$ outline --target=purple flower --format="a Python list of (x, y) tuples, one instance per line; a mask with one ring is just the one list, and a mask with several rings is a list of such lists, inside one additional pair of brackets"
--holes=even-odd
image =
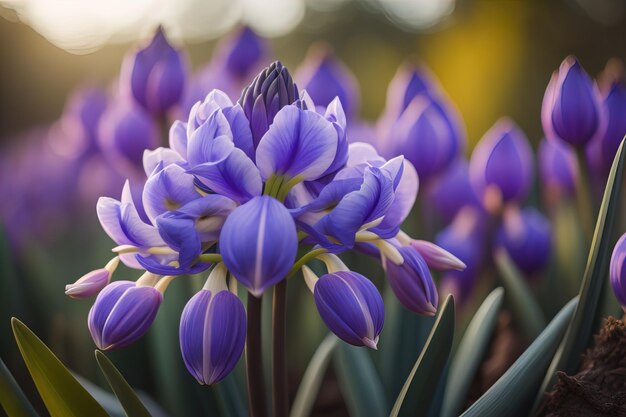
[(445, 271), (446, 270), (456, 270), (463, 271), (467, 266), (459, 259), (448, 251), (430, 242), (422, 240), (412, 240), (409, 245), (418, 252), (424, 259), (428, 267), (434, 269)]
[[(186, 366), (188, 370), (201, 385), (212, 385), (224, 379), (233, 369), (237, 363), (244, 348), (246, 336), (246, 313), (242, 303), (237, 296), (228, 291), (223, 277), (216, 277), (213, 272), (209, 277), (204, 288), (197, 293), (188, 301), (181, 315), (179, 335), (181, 352)], [(215, 270), (221, 269), (219, 264)]]
[(298, 243), (295, 224), (288, 210), (274, 198), (266, 196), (258, 196), (237, 208), (229, 215), (224, 224), (220, 236), (220, 249), (225, 264), (233, 275), (256, 297), (260, 296), (266, 288), (275, 284), (284, 279), (295, 261)]
[(469, 175), (469, 163), (463, 158), (459, 158), (449, 166), (448, 169), (435, 179), (430, 187), (427, 191), (427, 198), (446, 222), (452, 221), (458, 212), (465, 206), (481, 207), (482, 205), (471, 183)]
[(268, 54), (268, 46), (265, 41), (261, 38), (248, 26), (244, 26), (234, 33), (231, 37), (220, 43), (216, 55), (212, 61), (217, 61), (223, 64), (227, 72), (240, 79), (244, 79), (253, 71), (258, 70), (260, 65), (265, 61)]
[(438, 303), (438, 294), (431, 275), (425, 260), (412, 246), (397, 248), (403, 259), (402, 263), (398, 265), (391, 260), (383, 256), (382, 262), (387, 278), (388, 283), (401, 304), (408, 309), (418, 314), (429, 316), (434, 316), (436, 312)]
[(134, 102), (126, 97), (118, 96), (116, 100), (112, 101), (107, 108), (99, 123), (99, 137), (100, 145), (106, 157), (119, 172), (128, 176), (140, 177), (144, 150), (156, 148), (159, 143), (159, 132), (153, 119), (146, 111)]
[(123, 88), (128, 88), (137, 102), (153, 114), (162, 114), (178, 103), (181, 98), (185, 84), (186, 70), (185, 59), (180, 51), (176, 50), (168, 43), (162, 27), (159, 27), (149, 45), (138, 51), (127, 56), (122, 67), (121, 78)]
[(387, 100), (385, 110), (385, 116), (396, 120), (401, 114), (418, 95), (425, 94), (432, 97), (440, 95), (440, 89), (435, 79), (428, 69), (424, 66), (402, 65), (398, 70), (389, 85), (387, 92)]
[(119, 263), (119, 258), (115, 257), (103, 268), (97, 269), (86, 274), (72, 284), (66, 285), (64, 293), (72, 298), (81, 299), (93, 297), (109, 284), (112, 275)]
[(626, 259), (626, 233), (617, 242), (613, 251), (610, 263), (610, 279), (614, 294), (622, 307), (626, 312), (626, 262), (624, 262)]
[(626, 135), (626, 86), (618, 82), (614, 82), (604, 98), (604, 106), (606, 110), (606, 129), (601, 140), (601, 154), (604, 170), (609, 171), (620, 144)]
[(552, 244), (550, 223), (540, 212), (531, 207), (520, 210), (515, 207), (510, 207), (504, 213), (502, 225), (497, 236), (497, 246), (504, 248), (515, 263), (526, 275), (530, 276), (541, 271), (549, 262)]
[(303, 87), (317, 105), (327, 106), (337, 97), (349, 118), (354, 117), (358, 111), (358, 86), (355, 77), (347, 67), (339, 60), (334, 55), (331, 49), (324, 45), (314, 45), (309, 51), (302, 66), (298, 70), (295, 78), (299, 81), (299, 85)]
[(242, 108), (249, 122), (252, 133), (255, 149), (263, 136), (268, 130), (278, 112), (284, 107), (295, 102), (299, 97), (298, 89), (290, 75), (288, 70), (280, 62), (276, 61), (260, 73), (254, 80), (251, 85), (244, 89), (238, 103)]
[(561, 142), (543, 139), (540, 143), (538, 153), (539, 171), (542, 182), (547, 188), (548, 194), (557, 193), (556, 199), (560, 194), (571, 195), (575, 193), (578, 175), (578, 167), (574, 151)]
[(490, 201), (484, 200), (494, 198), (497, 205), (503, 202), (518, 201), (523, 201), (527, 195), (533, 180), (533, 155), (532, 150), (525, 135), (514, 122), (507, 118), (503, 118), (496, 123), (483, 137), (475, 147), (470, 162), (470, 178), (482, 201), (490, 205)]
[(383, 328), (384, 318), (384, 309), (382, 297), (374, 285), (365, 277), (355, 272), (347, 271), (339, 271), (321, 276), (314, 286), (314, 298), (320, 316), (329, 329), (344, 341), (356, 346), (366, 346), (376, 350), (380, 332)]
[(89, 331), (97, 347), (102, 350), (114, 350), (130, 345), (145, 334), (153, 322), (163, 298), (161, 292), (150, 286), (138, 286), (135, 282), (127, 281), (117, 281), (110, 284), (100, 292), (89, 313), (88, 320)]
[(603, 133), (603, 116), (600, 96), (597, 87), (584, 70), (576, 58), (569, 55), (562, 63), (559, 69), (553, 73), (545, 93), (542, 105), (542, 123), (545, 135), (549, 140), (560, 139), (574, 146), (583, 147), (595, 137)]

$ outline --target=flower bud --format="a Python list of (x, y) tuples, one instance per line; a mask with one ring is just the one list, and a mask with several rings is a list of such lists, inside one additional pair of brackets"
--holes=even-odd
[(210, 275), (204, 288), (194, 295), (187, 303), (182, 313), (179, 332), (181, 352), (186, 366), (188, 370), (201, 385), (212, 385), (222, 380), (230, 373), (237, 363), (244, 348), (246, 336), (246, 313), (242, 303), (237, 296), (228, 291), (226, 284), (225, 277), (227, 271), (223, 264), (218, 264)]
[(616, 244), (611, 257), (609, 274), (612, 287), (615, 295), (622, 308), (626, 311), (626, 234), (623, 234)]
[(388, 157), (401, 154), (415, 166), (421, 181), (426, 182), (446, 169), (465, 147), (465, 135), (461, 125), (443, 98), (436, 100), (425, 94), (421, 94), (415, 97), (401, 115), (391, 129), (387, 146), (383, 147)]
[(604, 100), (604, 106), (606, 110), (606, 129), (601, 140), (601, 158), (605, 172), (609, 171), (620, 144), (626, 135), (626, 86), (618, 82), (613, 83)]
[(403, 256), (404, 262), (398, 265), (390, 260), (386, 257), (382, 257), (382, 264), (391, 288), (401, 304), (410, 310), (418, 314), (429, 316), (434, 316), (436, 312), (438, 303), (438, 295), (432, 277), (425, 260), (412, 246), (398, 248), (399, 253)]
[(242, 107), (251, 127), (253, 138), (255, 148), (272, 123), (277, 113), (285, 106), (294, 103), (299, 97), (298, 89), (287, 69), (277, 60), (260, 73), (249, 86), (244, 89), (238, 102)]
[(551, 229), (548, 220), (538, 211), (531, 207), (520, 210), (515, 207), (511, 207), (504, 213), (502, 225), (497, 235), (497, 246), (504, 248), (521, 271), (530, 276), (542, 270), (549, 263), (551, 248)]
[(525, 135), (514, 122), (507, 118), (503, 118), (496, 123), (483, 137), (475, 147), (470, 162), (470, 179), (479, 196), (490, 210), (492, 205), (499, 207), (502, 202), (521, 201), (525, 199), (532, 183), (533, 177), (533, 154), (529, 143)]
[(150, 44), (146, 47), (126, 57), (122, 68), (121, 77), (123, 88), (129, 88), (133, 96), (138, 103), (153, 114), (162, 114), (178, 103), (183, 93), (186, 71), (184, 58), (181, 52), (175, 49), (168, 43), (162, 27), (159, 27)]
[(427, 191), (427, 198), (446, 222), (451, 222), (459, 211), (465, 206), (480, 207), (482, 204), (470, 182), (468, 162), (463, 158), (459, 158), (449, 166), (447, 170), (437, 177)]
[(254, 70), (258, 70), (260, 66), (266, 59), (268, 52), (268, 47), (265, 41), (256, 34), (250, 27), (244, 26), (237, 31), (234, 35), (220, 44), (216, 57), (221, 58), (227, 72), (237, 78), (242, 79), (250, 74)]
[(597, 135), (603, 132), (603, 117), (601, 105), (601, 101), (597, 87), (584, 70), (576, 58), (569, 55), (562, 63), (558, 71), (554, 72), (545, 92), (542, 105), (542, 123), (545, 135), (550, 140), (559, 139), (575, 146), (583, 147)]
[(350, 70), (339, 60), (334, 55), (331, 49), (324, 45), (315, 45), (309, 51), (304, 63), (298, 70), (296, 74), (296, 78), (299, 82), (300, 86), (308, 93), (316, 105), (326, 107), (337, 97), (341, 103), (344, 111), (349, 118), (355, 116), (358, 110), (358, 88), (356, 80)]
[(105, 267), (90, 272), (85, 275), (72, 284), (66, 285), (64, 293), (72, 298), (80, 299), (89, 298), (98, 294), (110, 282), (112, 274), (113, 274), (119, 263), (119, 257), (115, 256)]
[(271, 286), (284, 279), (294, 263), (298, 245), (297, 233), (294, 221), (285, 206), (272, 197), (264, 196), (259, 196), (238, 207), (227, 217), (220, 234), (220, 250), (225, 264), (230, 272), (255, 296), (259, 297), (267, 287)]
[(161, 292), (150, 286), (141, 286), (134, 282), (128, 281), (115, 281), (104, 288), (99, 294), (89, 313), (88, 320), (88, 327), (95, 344), (100, 350), (113, 350), (125, 347), (133, 343), (145, 334), (156, 317), (157, 312), (163, 298)]
[(385, 113), (386, 117), (396, 119), (406, 109), (416, 96), (423, 94), (433, 97), (439, 94), (439, 87), (437, 82), (426, 67), (422, 66), (406, 65), (401, 65), (388, 87), (386, 100)]
[(539, 172), (543, 183), (547, 188), (547, 192), (551, 195), (557, 194), (560, 195), (573, 195), (576, 190), (576, 186), (578, 175), (578, 167), (575, 155), (571, 149), (561, 142), (543, 139), (540, 143), (538, 152)]
[(315, 284), (314, 291), (314, 299), (321, 318), (330, 330), (347, 343), (357, 346), (366, 346), (373, 349), (377, 349), (379, 335), (382, 330), (384, 321), (384, 307), (382, 297), (372, 282), (358, 273), (349, 271), (339, 271), (321, 276)]
[(428, 267), (439, 270), (448, 270), (452, 269), (461, 271), (465, 269), (466, 265), (459, 259), (451, 253), (444, 249), (430, 242), (422, 240), (412, 240), (410, 244), (424, 259)]

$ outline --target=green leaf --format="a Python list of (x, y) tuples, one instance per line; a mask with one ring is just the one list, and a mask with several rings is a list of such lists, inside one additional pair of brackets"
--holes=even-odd
[(439, 381), (447, 362), (453, 342), (455, 323), (455, 312), (453, 296), (448, 295), (442, 307), (428, 339), (423, 349), (398, 396), (389, 417), (396, 417), (407, 408), (405, 399), (410, 398), (410, 402), (418, 404), (417, 410), (409, 406), (411, 412), (416, 411), (416, 416), (423, 416), (427, 415)]
[(484, 357), (497, 322), (505, 291), (499, 286), (488, 295), (474, 315), (466, 330), (451, 364), (442, 408), (441, 417), (455, 417), (461, 411), (472, 381)]
[(551, 359), (565, 331), (567, 324), (570, 319), (577, 304), (576, 297), (568, 303), (555, 317), (541, 334), (493, 386), (484, 394), (467, 410), (460, 417), (506, 417), (528, 416), (532, 402)]
[(620, 203), (619, 192), (622, 184), (624, 163), (626, 156), (626, 152), (623, 140), (615, 157), (607, 182), (591, 245), (590, 251), (579, 294), (580, 301), (568, 327), (564, 338), (546, 374), (540, 391), (535, 401), (535, 410), (539, 404), (544, 392), (554, 384), (557, 371), (562, 371), (571, 375), (575, 373), (578, 368), (581, 356), (592, 340), (595, 325), (599, 322), (602, 311), (601, 299), (607, 280), (610, 258), (612, 251), (614, 227)]
[(233, 372), (220, 382), (213, 386), (216, 395), (215, 395), (221, 411), (220, 415), (224, 417), (243, 417), (247, 416), (247, 407), (245, 402), (238, 387), (234, 372)]
[(334, 363), (341, 391), (349, 411), (349, 415), (353, 417), (370, 416), (383, 416), (387, 414), (388, 408), (383, 386), (372, 361), (367, 348), (351, 346), (345, 343), (340, 343), (335, 350)]
[(108, 383), (119, 400), (125, 412), (128, 417), (149, 417), (151, 416), (138, 397), (119, 371), (114, 365), (106, 356), (106, 355), (98, 350), (95, 350), (95, 356), (99, 366), (105, 376)]
[(505, 250), (499, 249), (494, 251), (494, 260), (503, 284), (507, 293), (507, 299), (510, 300), (511, 308), (518, 324), (519, 324), (526, 340), (530, 342), (536, 338), (546, 326), (546, 321), (541, 309), (530, 289), (527, 285), (524, 278)]
[(333, 352), (338, 344), (339, 340), (334, 334), (329, 334), (321, 343), (309, 363), (301, 381), (290, 413), (290, 417), (308, 417), (311, 411), (318, 394), (323, 378), (325, 374)]
[(10, 417), (36, 417), (38, 416), (34, 409), (3, 361), (0, 358), (0, 405)]
[(108, 417), (103, 408), (87, 392), (70, 373), (59, 360), (48, 348), (29, 328), (16, 318), (12, 318), (11, 322), (15, 338), (23, 358), (47, 409), (52, 417), (86, 417)]

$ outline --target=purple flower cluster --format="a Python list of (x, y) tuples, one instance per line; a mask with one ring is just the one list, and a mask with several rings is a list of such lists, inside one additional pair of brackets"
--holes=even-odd
[[(386, 160), (369, 143), (347, 143), (347, 120), (342, 101), (337, 97), (324, 106), (316, 106), (310, 95), (298, 89), (286, 67), (275, 61), (258, 75), (235, 102), (225, 92), (214, 90), (192, 106), (186, 119), (174, 122), (169, 132), (169, 146), (143, 152), (144, 187), (133, 188), (127, 180), (119, 200), (103, 197), (97, 203), (97, 213), (102, 227), (117, 246), (113, 250), (126, 266), (147, 271), (136, 281), (110, 281), (117, 262), (115, 257), (104, 269), (93, 271), (66, 289), (69, 296), (80, 298), (99, 293), (89, 315), (89, 329), (99, 349), (113, 349), (126, 346), (145, 334), (154, 319), (168, 284), (177, 276), (211, 271), (204, 288), (189, 301), (182, 315), (180, 329), (181, 350), (189, 372), (202, 384), (214, 384), (226, 376), (238, 361), (244, 346), (246, 319), (241, 301), (226, 288), (229, 275), (249, 290), (249, 297), (259, 297), (269, 288), (303, 270), (321, 317), (330, 329), (348, 343), (375, 348), (384, 322), (383, 300), (371, 280), (345, 267), (337, 255), (357, 248), (381, 260), (391, 288), (405, 307), (419, 314), (435, 315), (439, 298), (428, 267), (464, 269), (462, 261), (432, 243), (413, 240), (399, 228), (411, 210), (418, 192), (418, 175), (412, 164), (401, 156)], [(318, 278), (304, 265), (317, 257), (327, 265), (328, 273)], [(146, 95), (161, 102), (158, 89)]]

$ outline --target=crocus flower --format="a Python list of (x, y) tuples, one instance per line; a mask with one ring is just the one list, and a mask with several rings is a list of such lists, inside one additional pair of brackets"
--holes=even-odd
[(309, 51), (305, 60), (296, 73), (295, 77), (301, 86), (311, 97), (316, 104), (326, 107), (337, 97), (349, 118), (353, 118), (358, 113), (358, 86), (355, 77), (347, 67), (335, 56), (330, 48), (324, 45), (314, 45)]
[(242, 303), (237, 296), (228, 291), (225, 280), (227, 271), (223, 264), (218, 264), (210, 275), (204, 287), (189, 300), (181, 315), (179, 335), (181, 352), (186, 366), (188, 370), (201, 385), (213, 385), (225, 378), (232, 370), (237, 363), (244, 349), (246, 336), (246, 313)]
[(509, 207), (504, 213), (502, 225), (497, 236), (497, 245), (505, 249), (520, 270), (524, 272), (528, 277), (541, 271), (549, 262), (552, 244), (550, 223), (540, 212), (531, 207), (520, 210), (515, 207)]
[(402, 264), (397, 264), (383, 256), (382, 263), (390, 286), (396, 296), (403, 306), (416, 313), (428, 316), (434, 316), (437, 310), (438, 300), (437, 290), (425, 260), (412, 246), (397, 248), (403, 259)]
[(615, 81), (611, 86), (604, 98), (604, 106), (606, 110), (606, 129), (600, 140), (601, 146), (601, 156), (605, 173), (609, 171), (620, 144), (626, 135), (626, 85)]
[(469, 163), (463, 158), (458, 158), (440, 175), (433, 181), (430, 187), (427, 191), (427, 199), (435, 208), (437, 213), (447, 222), (451, 222), (459, 211), (465, 206), (480, 207), (482, 204), (477, 195), (471, 183), (469, 175)]
[(295, 224), (288, 210), (274, 198), (266, 196), (259, 196), (240, 206), (229, 215), (224, 224), (220, 236), (220, 248), (224, 262), (231, 273), (257, 297), (268, 287), (284, 279), (295, 261), (297, 246), (297, 236)]
[(385, 117), (389, 117), (396, 120), (400, 115), (418, 95), (425, 94), (431, 97), (439, 96), (440, 92), (440, 87), (431, 72), (424, 66), (418, 66), (407, 64), (400, 66), (388, 87), (385, 110)]
[(278, 112), (284, 107), (295, 102), (299, 97), (298, 89), (293, 80), (288, 70), (280, 62), (276, 61), (260, 73), (254, 80), (251, 85), (244, 89), (238, 103), (242, 107), (250, 125), (255, 146), (256, 147), (263, 136), (268, 130)]
[(116, 269), (119, 263), (119, 259), (116, 255), (104, 268), (97, 269), (86, 274), (72, 284), (66, 285), (65, 290), (65, 294), (73, 298), (81, 299), (85, 298), (89, 298), (98, 294), (105, 286), (109, 284), (112, 275)]
[(484, 204), (491, 207), (493, 203), (497, 207), (503, 202), (520, 201), (525, 200), (533, 180), (533, 153), (525, 135), (514, 122), (504, 117), (496, 123), (483, 137), (476, 146), (472, 154), (469, 170), (472, 183)]
[(562, 63), (558, 70), (554, 72), (546, 89), (542, 105), (542, 123), (545, 135), (550, 140), (562, 140), (573, 146), (583, 147), (595, 137), (602, 134), (604, 129), (603, 122), (603, 113), (600, 96), (597, 87), (584, 70), (576, 58), (569, 55)]
[(163, 28), (159, 27), (152, 40), (146, 47), (126, 57), (122, 67), (121, 76), (121, 88), (129, 89), (136, 101), (148, 111), (157, 115), (162, 114), (178, 103), (181, 98), (185, 82), (186, 70), (185, 59), (181, 51), (174, 49), (166, 39)]
[(314, 298), (320, 316), (329, 329), (344, 341), (356, 346), (366, 346), (375, 350), (383, 327), (384, 319), (384, 309), (382, 297), (374, 285), (365, 277), (355, 272), (349, 271), (338, 271), (321, 276), (314, 286)]
[(113, 350), (122, 348), (136, 341), (146, 333), (155, 318), (163, 298), (161, 292), (150, 286), (142, 286), (130, 281), (115, 281), (101, 291), (89, 313), (88, 324), (91, 335), (97, 347), (103, 350)]
[(539, 172), (542, 182), (547, 188), (548, 194), (556, 193), (559, 195), (572, 195), (575, 193), (578, 174), (578, 167), (575, 154), (568, 146), (561, 142), (542, 139), (539, 146), (538, 154)]
[(626, 234), (623, 234), (616, 244), (612, 253), (609, 272), (611, 284), (615, 295), (622, 308), (626, 311), (626, 253)]

